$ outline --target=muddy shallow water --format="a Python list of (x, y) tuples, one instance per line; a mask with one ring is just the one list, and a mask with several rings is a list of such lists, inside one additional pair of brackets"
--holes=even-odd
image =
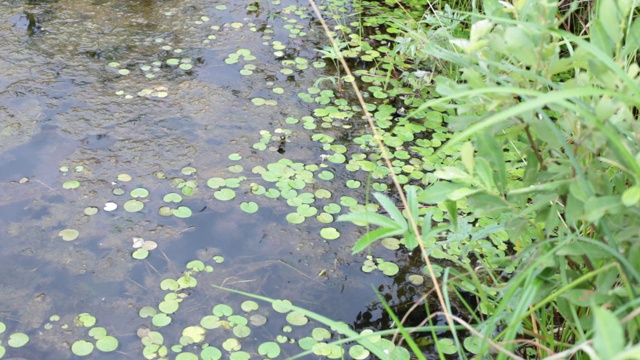
[[(151, 323), (137, 314), (143, 306), (157, 306), (166, 293), (159, 285), (163, 279), (181, 277), (188, 262), (197, 259), (213, 266), (213, 273), (193, 275), (200, 281), (173, 316), (174, 322), (162, 330), (169, 345), (178, 341), (181, 329), (207, 315), (216, 303), (238, 304), (247, 299), (211, 288), (211, 284), (223, 285), (275, 298), (288, 299), (298, 305), (360, 327), (380, 326), (380, 307), (371, 287), (375, 287), (397, 302), (400, 286), (404, 302), (414, 297), (402, 280), (359, 271), (365, 256), (350, 256), (351, 246), (363, 230), (341, 223), (331, 223), (343, 236), (329, 242), (318, 235), (325, 225), (311, 218), (296, 226), (284, 219), (292, 210), (283, 198), (272, 199), (253, 195), (251, 182), (267, 185), (252, 169), (285, 159), (313, 166), (324, 165), (322, 144), (310, 140), (314, 132), (340, 137), (353, 130), (339, 126), (310, 130), (284, 120), (309, 115), (314, 108), (297, 97), (319, 78), (333, 75), (331, 69), (289, 66), (293, 71), (283, 71), (282, 59), (307, 59), (309, 63), (323, 61), (314, 49), (323, 39), (305, 2), (269, 3), (213, 3), (201, 0), (169, 1), (57, 1), (8, 1), (0, 5), (0, 142), (0, 320), (6, 324), (5, 340), (9, 333), (25, 332), (31, 340), (24, 348), (7, 348), (6, 357), (63, 359), (73, 357), (68, 347), (77, 339), (90, 339), (85, 328), (73, 325), (74, 317), (87, 311), (121, 343), (116, 353), (91, 353), (90, 358), (142, 358), (142, 346), (136, 332)], [(193, 193), (184, 196), (181, 204), (192, 209), (191, 217), (161, 216), (164, 195), (180, 190), (180, 179), (197, 184)], [(364, 198), (364, 191), (344, 188), (344, 166), (329, 163), (327, 168), (339, 181), (307, 183), (308, 190), (328, 189), (336, 200), (343, 195)], [(206, 184), (211, 177), (243, 177), (232, 201), (219, 201)], [(138, 237), (158, 243), (145, 260), (132, 259), (132, 239)], [(135, 187), (149, 190), (142, 211), (127, 211), (122, 207)], [(246, 350), (279, 332), (283, 324), (274, 320), (270, 327), (253, 333)], [(79, 239), (64, 242), (58, 234), (62, 229), (78, 229)], [(248, 215), (238, 206), (245, 201), (256, 201), (261, 209)], [(255, 149), (263, 131), (273, 135), (265, 150)], [(230, 64), (229, 56), (242, 49), (251, 56)], [(113, 212), (102, 209), (108, 201), (119, 205)], [(419, 271), (418, 267), (406, 265), (401, 274)], [(68, 180), (78, 180), (79, 187), (64, 188)], [(211, 262), (216, 254), (224, 257), (224, 263)], [(387, 258), (394, 259), (394, 252), (386, 251)], [(88, 207), (99, 211), (87, 216)], [(291, 130), (285, 137), (278, 129)], [(130, 182), (118, 176), (128, 174)]]

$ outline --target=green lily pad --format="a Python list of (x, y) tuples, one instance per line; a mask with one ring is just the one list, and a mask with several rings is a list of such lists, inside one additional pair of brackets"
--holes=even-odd
[(212, 310), (213, 315), (215, 315), (219, 317), (225, 316), (229, 316), (233, 314), (233, 309), (229, 306), (225, 304), (217, 304)]
[(75, 342), (74, 342), (71, 348), (71, 349), (73, 353), (74, 354), (78, 356), (86, 356), (90, 354), (94, 349), (94, 344), (90, 342), (83, 340), (79, 340)]
[(202, 360), (217, 360), (221, 359), (222, 355), (222, 352), (218, 349), (217, 348), (212, 346), (208, 346), (201, 351), (200, 356)]
[(300, 224), (305, 221), (306, 218), (302, 215), (296, 212), (292, 213), (290, 213), (286, 215), (286, 219), (289, 223), (294, 224)]
[(231, 160), (236, 161), (242, 159), (242, 156), (238, 153), (233, 153), (228, 156), (228, 158)]
[(176, 356), (175, 360), (199, 360), (198, 356), (197, 355), (190, 352), (182, 352)]
[(251, 214), (257, 212), (259, 208), (258, 204), (252, 201), (250, 202), (242, 202), (240, 205), (240, 209), (245, 212)]
[(236, 195), (234, 191), (230, 189), (222, 189), (213, 193), (215, 198), (221, 201), (227, 201), (233, 199)]
[(115, 337), (111, 336), (105, 336), (96, 341), (96, 348), (101, 351), (104, 352), (110, 352), (115, 351), (118, 347), (119, 343), (118, 341)]
[(163, 201), (169, 203), (177, 203), (181, 202), (183, 198), (182, 197), (180, 194), (174, 193), (168, 193), (163, 197)]
[(205, 335), (205, 329), (199, 326), (188, 326), (183, 330), (182, 335), (190, 337), (193, 341), (193, 343), (199, 343), (203, 341), (204, 341)]
[(14, 333), (9, 336), (9, 338), (7, 341), (7, 345), (8, 345), (14, 348), (18, 348), (23, 346), (29, 342), (29, 336), (23, 333)]
[(119, 174), (117, 178), (120, 181), (124, 182), (128, 182), (132, 180), (132, 179), (131, 175), (122, 173), (124, 174)]
[(164, 313), (159, 313), (155, 315), (154, 315), (152, 319), (152, 324), (155, 326), (162, 327), (166, 326), (170, 324), (172, 320), (171, 317)]
[(159, 215), (164, 216), (169, 216), (173, 214), (173, 209), (167, 206), (163, 206), (159, 208), (158, 213)]
[(349, 350), (349, 355), (354, 359), (359, 360), (366, 359), (369, 357), (370, 353), (369, 351), (365, 349), (362, 345), (357, 344), (357, 345), (352, 346)]
[(65, 230), (61, 230), (58, 234), (64, 241), (71, 241), (75, 240), (79, 237), (79, 233), (77, 230), (73, 229), (63, 229)]
[(280, 313), (285, 313), (290, 311), (292, 307), (292, 303), (288, 300), (275, 300), (272, 304), (273, 309), (276, 311)]
[(251, 334), (251, 330), (248, 326), (244, 325), (236, 325), (233, 329), (233, 334), (239, 338), (243, 338), (247, 337)]
[(80, 186), (80, 182), (76, 180), (70, 180), (63, 183), (63, 188), (66, 189), (74, 189), (79, 187)]
[(185, 206), (179, 206), (178, 208), (173, 210), (173, 215), (179, 218), (187, 218), (191, 217), (192, 213), (191, 209)]
[(378, 265), (378, 269), (380, 269), (385, 275), (390, 276), (396, 275), (399, 271), (399, 266), (392, 262), (386, 261), (379, 264)]
[(308, 318), (302, 313), (298, 311), (293, 311), (286, 315), (286, 320), (289, 324), (297, 326), (302, 326), (308, 323)]
[(132, 199), (124, 203), (123, 208), (128, 212), (136, 212), (141, 211), (144, 207), (144, 203), (138, 200)]
[(96, 214), (97, 213), (99, 209), (98, 208), (93, 206), (88, 206), (90, 207), (86, 207), (84, 210), (85, 215), (91, 216)]
[(328, 227), (321, 229), (320, 236), (327, 240), (334, 240), (338, 238), (339, 238), (340, 234), (335, 227)]
[(248, 312), (258, 310), (259, 306), (257, 302), (250, 300), (245, 300), (241, 305), (242, 310), (246, 312)]
[(132, 197), (137, 198), (144, 198), (148, 196), (149, 196), (149, 192), (147, 189), (143, 188), (137, 188), (133, 190), (132, 190), (130, 194)]
[(132, 257), (135, 259), (141, 260), (147, 258), (149, 254), (149, 251), (146, 249), (142, 248), (138, 248), (132, 253)]
[(280, 347), (277, 343), (273, 342), (266, 342), (261, 344), (258, 348), (258, 353), (263, 356), (267, 356), (267, 357), (272, 359), (277, 357), (280, 355), (281, 351)]
[(107, 335), (107, 331), (105, 328), (101, 327), (94, 327), (89, 330), (88, 335), (92, 337), (97, 340), (98, 340), (106, 336)]

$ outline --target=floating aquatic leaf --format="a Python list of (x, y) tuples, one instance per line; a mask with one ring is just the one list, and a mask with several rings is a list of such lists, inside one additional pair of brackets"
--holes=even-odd
[(101, 338), (96, 341), (96, 348), (101, 351), (104, 352), (110, 352), (115, 351), (118, 347), (119, 343), (117, 339), (115, 337), (111, 336), (106, 336)]
[(233, 199), (236, 195), (234, 191), (230, 189), (221, 189), (221, 190), (214, 192), (214, 195), (218, 200), (223, 201), (227, 201)]
[(229, 338), (223, 342), (222, 347), (227, 351), (238, 351), (241, 347), (241, 346), (238, 340), (234, 338)]
[(234, 329), (232, 330), (233, 334), (239, 338), (243, 338), (248, 337), (251, 333), (251, 329), (245, 325), (238, 325), (232, 328)]
[(87, 207), (84, 209), (84, 213), (89, 216), (95, 215), (98, 211), (99, 209), (97, 207), (89, 206), (91, 207)]
[(141, 260), (147, 258), (149, 254), (149, 250), (143, 248), (139, 248), (132, 253), (132, 257), (135, 259)]
[(390, 276), (396, 275), (399, 271), (399, 267), (395, 263), (387, 261), (378, 264), (378, 267), (385, 275)]
[(245, 300), (241, 305), (242, 310), (246, 312), (248, 312), (258, 310), (259, 306), (255, 301), (251, 300)]
[(7, 341), (7, 345), (8, 345), (14, 348), (18, 348), (23, 346), (29, 342), (29, 336), (23, 333), (14, 333), (9, 336), (9, 338)]
[(330, 180), (334, 179), (335, 175), (331, 172), (327, 170), (324, 170), (318, 174), (318, 177), (323, 180)]
[(335, 228), (331, 227), (327, 227), (322, 229), (321, 228), (320, 234), (324, 239), (329, 240), (333, 240), (337, 239), (340, 235), (340, 233)]
[(132, 199), (130, 200), (129, 200), (123, 205), (124, 209), (128, 212), (137, 212), (143, 209), (145, 204), (138, 200)]
[(180, 69), (187, 71), (192, 69), (193, 67), (193, 65), (188, 63), (181, 63), (179, 66)]
[(164, 216), (169, 216), (173, 214), (173, 209), (167, 206), (163, 206), (159, 208), (158, 213), (159, 215)]
[(89, 330), (88, 335), (92, 337), (97, 340), (98, 340), (106, 336), (107, 334), (107, 332), (105, 328), (101, 327), (94, 327)]
[(241, 173), (243, 170), (243, 166), (238, 164), (234, 165), (232, 165), (228, 167), (229, 171), (233, 173)]
[(290, 311), (292, 307), (292, 303), (288, 300), (277, 300), (273, 301), (272, 306), (274, 310), (280, 313), (285, 313)]
[(317, 214), (317, 209), (307, 204), (303, 204), (299, 206), (298, 206), (296, 210), (297, 213), (305, 217), (309, 217), (313, 216)]
[(298, 326), (302, 326), (308, 323), (308, 318), (301, 312), (297, 311), (293, 311), (286, 315), (286, 321), (292, 325)]
[(330, 214), (336, 214), (340, 212), (341, 210), (341, 206), (335, 203), (332, 203), (325, 205), (323, 208), (324, 211)]
[(137, 188), (133, 190), (132, 190), (130, 194), (132, 197), (137, 198), (144, 198), (148, 196), (149, 195), (149, 191), (147, 189), (143, 188)]
[(154, 315), (152, 319), (152, 324), (156, 326), (161, 327), (166, 326), (170, 324), (172, 320), (167, 314), (163, 313), (159, 313), (155, 315)]
[(155, 241), (144, 241), (143, 245), (142, 243), (142, 248), (150, 251), (156, 249), (158, 245)]
[(205, 329), (199, 326), (188, 326), (183, 330), (182, 335), (190, 337), (193, 341), (193, 343), (199, 343), (203, 341), (205, 337)]
[(302, 224), (300, 223), (304, 222), (305, 218), (304, 216), (296, 212), (292, 213), (290, 213), (286, 215), (286, 219), (289, 223), (294, 224)]
[(63, 188), (66, 189), (73, 189), (78, 188), (80, 184), (79, 181), (75, 180), (69, 180), (64, 183), (63, 184)]
[(277, 357), (280, 355), (281, 351), (280, 347), (277, 343), (273, 342), (266, 342), (261, 344), (258, 348), (258, 353), (263, 356), (267, 356), (267, 357), (272, 359)]
[(142, 319), (143, 318), (151, 317), (157, 314), (157, 312), (154, 308), (149, 306), (145, 306), (139, 310), (139, 315)]
[(132, 180), (132, 179), (131, 175), (123, 173), (124, 174), (119, 174), (117, 177), (118, 180), (124, 182), (128, 182)]
[(118, 72), (120, 75), (128, 75), (130, 72), (130, 70), (126, 69), (119, 69)]
[(94, 316), (89, 313), (81, 313), (74, 318), (74, 323), (79, 326), (90, 327), (94, 326), (96, 322), (96, 318)]
[(398, 239), (394, 238), (383, 238), (381, 242), (384, 247), (390, 250), (396, 250), (400, 248), (400, 242)]
[(173, 210), (173, 215), (179, 218), (189, 218), (192, 214), (192, 213), (191, 209), (185, 206), (179, 206), (178, 208)]
[(225, 304), (218, 304), (212, 309), (212, 313), (217, 316), (220, 317), (225, 316), (229, 316), (233, 314), (233, 309), (229, 306)]
[(259, 208), (258, 204), (252, 201), (250, 202), (242, 202), (240, 205), (240, 209), (245, 212), (251, 214), (257, 212)]
[(158, 305), (158, 309), (162, 312), (166, 314), (172, 314), (176, 312), (178, 310), (179, 306), (179, 302), (175, 299), (168, 299), (170, 300), (165, 300), (159, 303)]
[(169, 290), (174, 291), (179, 289), (179, 285), (176, 280), (172, 279), (168, 278), (170, 279), (164, 279), (160, 284), (160, 288), (163, 290)]
[(222, 355), (222, 352), (218, 349), (217, 348), (212, 346), (208, 346), (201, 351), (200, 356), (202, 360), (217, 360), (221, 359)]
[(259, 326), (263, 325), (267, 322), (267, 318), (264, 316), (259, 314), (255, 314), (250, 317), (250, 321), (253, 326)]
[(322, 341), (330, 339), (332, 335), (331, 334), (327, 329), (319, 327), (317, 327), (312, 330), (312, 334), (311, 335), (314, 339), (318, 341)]
[(327, 223), (332, 223), (334, 220), (334, 216), (328, 213), (324, 212), (322, 213), (320, 213), (316, 218), (319, 222), (329, 224)]
[(216, 263), (220, 263), (224, 262), (224, 257), (217, 255), (212, 258)]
[(199, 360), (198, 356), (197, 355), (190, 352), (181, 352), (176, 356), (175, 360)]
[(420, 285), (424, 283), (424, 277), (420, 275), (414, 274), (410, 275), (409, 275), (408, 279), (412, 284), (416, 285)]
[(191, 175), (197, 172), (197, 169), (193, 167), (189, 166), (181, 169), (181, 173), (184, 175)]
[(370, 353), (369, 351), (365, 349), (362, 345), (357, 344), (352, 346), (349, 350), (349, 355), (354, 359), (359, 360), (366, 359), (369, 357)]
[(228, 158), (231, 160), (236, 161), (242, 159), (242, 156), (238, 153), (233, 153), (228, 156)]
[(74, 354), (78, 356), (86, 356), (90, 354), (94, 349), (94, 347), (93, 343), (83, 340), (79, 340), (74, 342), (71, 348), (71, 349), (73, 353)]
[(207, 186), (213, 189), (216, 189), (220, 187), (225, 186), (226, 182), (225, 179), (218, 177), (213, 177), (215, 178), (210, 178), (207, 182)]
[(177, 203), (178, 203), (182, 201), (182, 197), (180, 194), (174, 193), (168, 193), (163, 197), (163, 201), (165, 202), (172, 203), (170, 202)]
[(63, 229), (65, 230), (61, 230), (58, 234), (64, 241), (71, 241), (75, 240), (79, 237), (79, 233), (77, 230), (73, 229)]
[(349, 180), (346, 182), (346, 186), (353, 189), (358, 188), (361, 186), (361, 182), (356, 180)]
[(112, 190), (112, 193), (117, 196), (121, 196), (121, 195), (125, 194), (125, 190), (120, 188), (117, 188)]

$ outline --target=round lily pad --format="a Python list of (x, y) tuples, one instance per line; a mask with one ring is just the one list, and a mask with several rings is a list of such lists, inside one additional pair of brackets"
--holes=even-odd
[(257, 212), (259, 208), (258, 204), (252, 201), (250, 202), (242, 202), (240, 205), (240, 209), (245, 212), (250, 214), (253, 213)]
[(189, 167), (184, 167), (181, 171), (182, 174), (187, 175), (191, 175), (197, 172), (197, 169), (193, 167), (187, 166)]
[(166, 326), (170, 324), (172, 320), (171, 317), (164, 313), (159, 313), (155, 315), (154, 315), (152, 319), (152, 324), (155, 326), (161, 327)]
[(89, 206), (84, 209), (84, 213), (89, 216), (95, 215), (98, 211), (99, 210), (98, 208), (93, 206)]
[(333, 240), (337, 239), (340, 235), (336, 228), (332, 227), (328, 227), (321, 229), (320, 234), (324, 239), (329, 240)]
[(63, 183), (63, 188), (66, 189), (73, 189), (78, 188), (80, 184), (79, 181), (75, 180), (70, 180)]
[(135, 259), (141, 260), (147, 258), (149, 254), (149, 250), (143, 248), (139, 248), (132, 253), (132, 257)]
[(179, 354), (178, 354), (175, 359), (178, 360), (197, 360), (199, 359), (197, 355), (189, 352), (183, 352)]
[(123, 205), (124, 209), (128, 212), (136, 212), (141, 211), (144, 207), (144, 203), (138, 200), (132, 199), (130, 200), (129, 200)]
[(275, 300), (272, 304), (273, 309), (278, 312), (281, 313), (285, 313), (290, 311), (292, 306), (292, 303), (288, 300)]
[(217, 360), (221, 358), (222, 356), (222, 352), (217, 348), (212, 346), (208, 346), (201, 351), (200, 356), (202, 360)]
[(78, 356), (86, 356), (90, 354), (94, 349), (94, 347), (93, 343), (83, 340), (79, 340), (75, 342), (74, 342), (71, 348), (71, 349), (73, 353), (74, 354)]
[(308, 322), (308, 318), (302, 313), (298, 311), (293, 311), (286, 315), (286, 320), (289, 324), (297, 326), (301, 326), (307, 324)]
[(223, 201), (227, 201), (233, 199), (236, 195), (234, 191), (230, 189), (222, 189), (220, 190), (215, 192), (214, 195), (217, 199)]
[(7, 339), (7, 344), (12, 347), (14, 348), (18, 348), (23, 346), (29, 342), (29, 336), (23, 333), (14, 333), (10, 335), (8, 341)]
[(172, 203), (170, 202), (177, 203), (178, 203), (182, 201), (182, 196), (176, 193), (168, 193), (163, 197), (163, 201), (165, 202)]
[(137, 188), (133, 190), (132, 190), (130, 194), (132, 197), (137, 198), (144, 198), (148, 196), (149, 195), (149, 191), (147, 189), (143, 188)]
[(117, 178), (120, 181), (124, 182), (128, 182), (132, 180), (132, 179), (131, 175), (122, 173), (124, 174), (119, 174)]
[(241, 305), (242, 310), (246, 312), (257, 310), (259, 307), (258, 303), (254, 302), (256, 301), (249, 300), (245, 300)]
[(267, 356), (267, 357), (272, 359), (277, 357), (280, 355), (281, 351), (280, 347), (277, 343), (273, 342), (266, 342), (261, 344), (258, 348), (258, 353), (263, 356)]
[(286, 219), (289, 223), (294, 224), (299, 224), (303, 222), (304, 222), (305, 218), (304, 216), (296, 212), (292, 213), (287, 214)]
[(110, 352), (115, 351), (118, 347), (119, 343), (117, 339), (115, 337), (111, 336), (105, 336), (96, 341), (96, 348), (101, 351), (104, 352)]
[(77, 230), (73, 229), (63, 229), (65, 230), (61, 230), (58, 234), (64, 241), (71, 241), (75, 240), (79, 237), (79, 233)]
[(398, 273), (399, 271), (399, 266), (392, 262), (386, 261), (379, 264), (378, 265), (378, 269), (380, 269), (383, 273), (384, 274), (388, 276), (392, 276)]
[(192, 213), (191, 209), (185, 206), (179, 206), (178, 208), (173, 210), (173, 215), (179, 218), (189, 218), (192, 214)]

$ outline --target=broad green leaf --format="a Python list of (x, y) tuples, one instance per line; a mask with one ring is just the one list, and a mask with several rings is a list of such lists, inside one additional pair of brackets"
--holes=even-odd
[(398, 208), (389, 197), (381, 193), (374, 193), (374, 197), (387, 212), (396, 223), (403, 228), (407, 228), (408, 226), (406, 220)]
[(593, 340), (593, 346), (601, 359), (613, 359), (617, 354), (623, 350), (625, 343), (625, 338), (623, 329), (621, 324), (617, 317), (609, 310), (603, 307), (593, 307), (593, 315), (594, 321), (593, 326), (595, 333)]
[(357, 253), (363, 250), (376, 241), (383, 238), (401, 235), (405, 233), (405, 229), (381, 228), (368, 232), (359, 239), (356, 243), (353, 248), (353, 254)]

